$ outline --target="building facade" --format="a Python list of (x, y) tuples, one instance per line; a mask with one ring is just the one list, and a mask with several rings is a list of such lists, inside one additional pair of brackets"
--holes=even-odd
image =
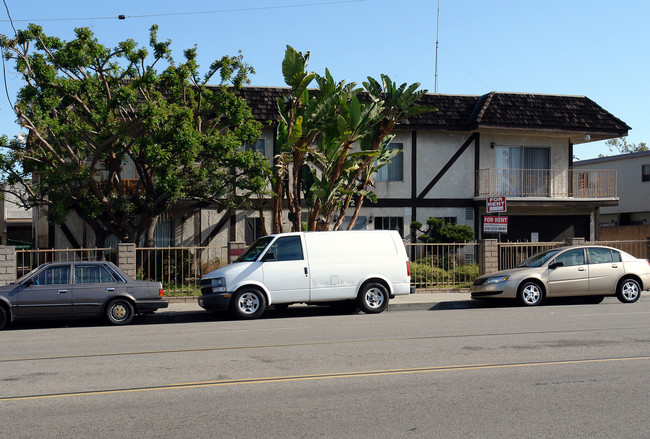
[(598, 214), (599, 238), (609, 240), (650, 239), (650, 151), (639, 152), (602, 157), (588, 160), (578, 161), (573, 165), (577, 172), (587, 172), (604, 167), (616, 170), (617, 179), (616, 180), (619, 203), (615, 206), (604, 206), (600, 208)]
[[(391, 147), (402, 151), (391, 164), (377, 173), (373, 190), (379, 199), (376, 205), (366, 201), (356, 224), (356, 228), (397, 229), (406, 240), (415, 240), (409, 226), (412, 221), (426, 222), (429, 217), (442, 218), (449, 222), (472, 226), (478, 238), (498, 238), (504, 241), (558, 241), (574, 237), (596, 239), (599, 209), (618, 205), (615, 171), (593, 168), (576, 175), (573, 162), (573, 145), (624, 136), (631, 128), (586, 97), (494, 92), (480, 96), (430, 94), (423, 96), (422, 103), (435, 106), (438, 111), (413, 117), (402, 122), (395, 131)], [(207, 206), (180, 201), (159, 224), (156, 244), (171, 246), (225, 246), (229, 241), (252, 242), (261, 232), (263, 220), (267, 230), (271, 230), (271, 211), (261, 212), (234, 209), (220, 212)], [(255, 116), (265, 127), (257, 143), (245, 147), (258, 151), (272, 161), (276, 151), (274, 125), (278, 119), (276, 100), (286, 91), (282, 88), (246, 87), (240, 93), (248, 102)], [(38, 241), (55, 247), (94, 246), (92, 232), (78, 219), (70, 218), (64, 228), (43, 225), (37, 233)], [(483, 233), (482, 226), (486, 211), (486, 197), (503, 195), (507, 203), (508, 231), (500, 235)]]

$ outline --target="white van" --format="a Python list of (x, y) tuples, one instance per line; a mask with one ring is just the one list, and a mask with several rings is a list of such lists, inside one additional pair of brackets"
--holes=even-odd
[(199, 305), (208, 311), (229, 310), (238, 318), (253, 319), (261, 316), (268, 306), (285, 306), (295, 303), (315, 303), (338, 302), (349, 305), (356, 305), (366, 313), (378, 313), (387, 309), (389, 297), (410, 294), (410, 267), (404, 244), (398, 232), (385, 230), (374, 231), (298, 232), (264, 236), (258, 240), (233, 263), (209, 273), (201, 279), (202, 296), (198, 299)]

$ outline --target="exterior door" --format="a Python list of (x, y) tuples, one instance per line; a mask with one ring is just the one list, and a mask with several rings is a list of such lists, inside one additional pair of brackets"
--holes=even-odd
[(589, 290), (590, 294), (613, 294), (616, 290), (616, 285), (618, 280), (624, 273), (624, 269), (619, 252), (605, 248), (594, 247), (588, 248), (589, 262)]
[(586, 263), (584, 248), (568, 250), (562, 253), (549, 263), (549, 265), (560, 262), (565, 265), (550, 269), (549, 280), (549, 296), (568, 296), (589, 292), (589, 267)]
[(118, 295), (118, 290), (125, 284), (119, 284), (107, 270), (103, 265), (96, 264), (90, 265), (86, 265), (76, 264), (74, 271), (75, 282), (73, 288), (73, 312), (77, 315), (87, 315), (100, 314), (102, 306), (108, 296)]
[(71, 271), (69, 263), (62, 265), (51, 266), (39, 272), (31, 278), (32, 284), (26, 287), (21, 287), (17, 293), (17, 315), (22, 316), (57, 316), (68, 315), (72, 313), (72, 296), (71, 281), (70, 277)]
[[(265, 254), (262, 266), (264, 278), (264, 283), (270, 292), (272, 303), (309, 302), (310, 291), (308, 265), (304, 255), (303, 243), (300, 236), (278, 237), (269, 248)], [(273, 259), (269, 258), (272, 253)]]

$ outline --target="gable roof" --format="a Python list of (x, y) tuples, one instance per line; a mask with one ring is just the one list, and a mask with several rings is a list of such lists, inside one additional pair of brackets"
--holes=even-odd
[[(473, 131), (483, 129), (500, 129), (594, 134), (600, 138), (608, 138), (625, 136), (631, 128), (622, 121), (585, 96), (577, 96), (519, 93), (491, 92), (482, 96), (468, 95), (425, 94), (418, 103), (436, 107), (439, 111), (413, 116), (401, 122), (400, 127), (405, 128), (454, 131)], [(288, 92), (288, 88), (262, 87), (243, 87), (238, 93), (247, 100), (256, 118), (261, 121), (277, 122), (279, 117), (275, 100)]]

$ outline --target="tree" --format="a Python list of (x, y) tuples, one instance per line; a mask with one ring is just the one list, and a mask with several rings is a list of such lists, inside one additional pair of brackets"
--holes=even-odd
[[(263, 192), (269, 171), (267, 161), (257, 153), (241, 151), (241, 145), (253, 143), (260, 136), (260, 127), (243, 99), (236, 97), (235, 90), (248, 81), (253, 69), (244, 62), (242, 56), (225, 56), (213, 62), (202, 78), (199, 73), (196, 47), (184, 51), (184, 62), (176, 63), (171, 54), (171, 41), (158, 42), (156, 25), (150, 29), (150, 52), (132, 40), (123, 41), (112, 49), (100, 44), (88, 28), (75, 29), (76, 38), (68, 42), (44, 34), (40, 26), (30, 25), (13, 38), (1, 36), (0, 41), (6, 59), (15, 61), (15, 68), (25, 83), (18, 94), (15, 110), (18, 123), (29, 131), (27, 139), (3, 139), (4, 153), (0, 155), (2, 178), (8, 186), (22, 188), (15, 192), (25, 208), (46, 207), (50, 222), (61, 223), (73, 211), (94, 230), (97, 246), (103, 246), (106, 237), (113, 234), (123, 242), (139, 242), (145, 236), (147, 245), (151, 245), (157, 218), (180, 198), (213, 203), (220, 209), (246, 205), (251, 195)], [(210, 88), (206, 84), (217, 77), (220, 84)], [(159, 63), (167, 66), (159, 72), (156, 68)]]
[(411, 228), (422, 233), (418, 238), (421, 241), (427, 243), (460, 243), (469, 242), (473, 240), (475, 236), (474, 231), (469, 225), (459, 225), (446, 222), (440, 218), (432, 217), (427, 220), (427, 229), (425, 230), (420, 222), (416, 221), (411, 223)]
[[(281, 118), (277, 131), (276, 143), (280, 149), (274, 167), (272, 183), (274, 189), (273, 220), (275, 233), (282, 230), (282, 200), (286, 196), (293, 230), (302, 230), (302, 201), (306, 203), (309, 212), (307, 226), (309, 230), (327, 230), (336, 214), (335, 231), (339, 228), (352, 201), (356, 201), (354, 215), (348, 227), (352, 228), (365, 198), (377, 199), (370, 189), (375, 171), (388, 164), (398, 151), (389, 151), (388, 146), (392, 138), (391, 133), (398, 122), (409, 116), (436, 110), (432, 107), (414, 104), (427, 91), (416, 91), (420, 84), (398, 86), (382, 74), (382, 84), (371, 78), (364, 85), (367, 89), (358, 88), (355, 83), (335, 82), (328, 69), (323, 77), (306, 70), (310, 53), (302, 54), (288, 45), (282, 67), (285, 80), (291, 92), (277, 102)], [(317, 89), (307, 90), (312, 81), (316, 81)]]
[(627, 140), (623, 137), (619, 137), (621, 138), (609, 139), (605, 143), (610, 151), (617, 151), (621, 154), (636, 153), (634, 152), (648, 151), (649, 149), (645, 142), (641, 142), (637, 144), (631, 143), (627, 143)]

